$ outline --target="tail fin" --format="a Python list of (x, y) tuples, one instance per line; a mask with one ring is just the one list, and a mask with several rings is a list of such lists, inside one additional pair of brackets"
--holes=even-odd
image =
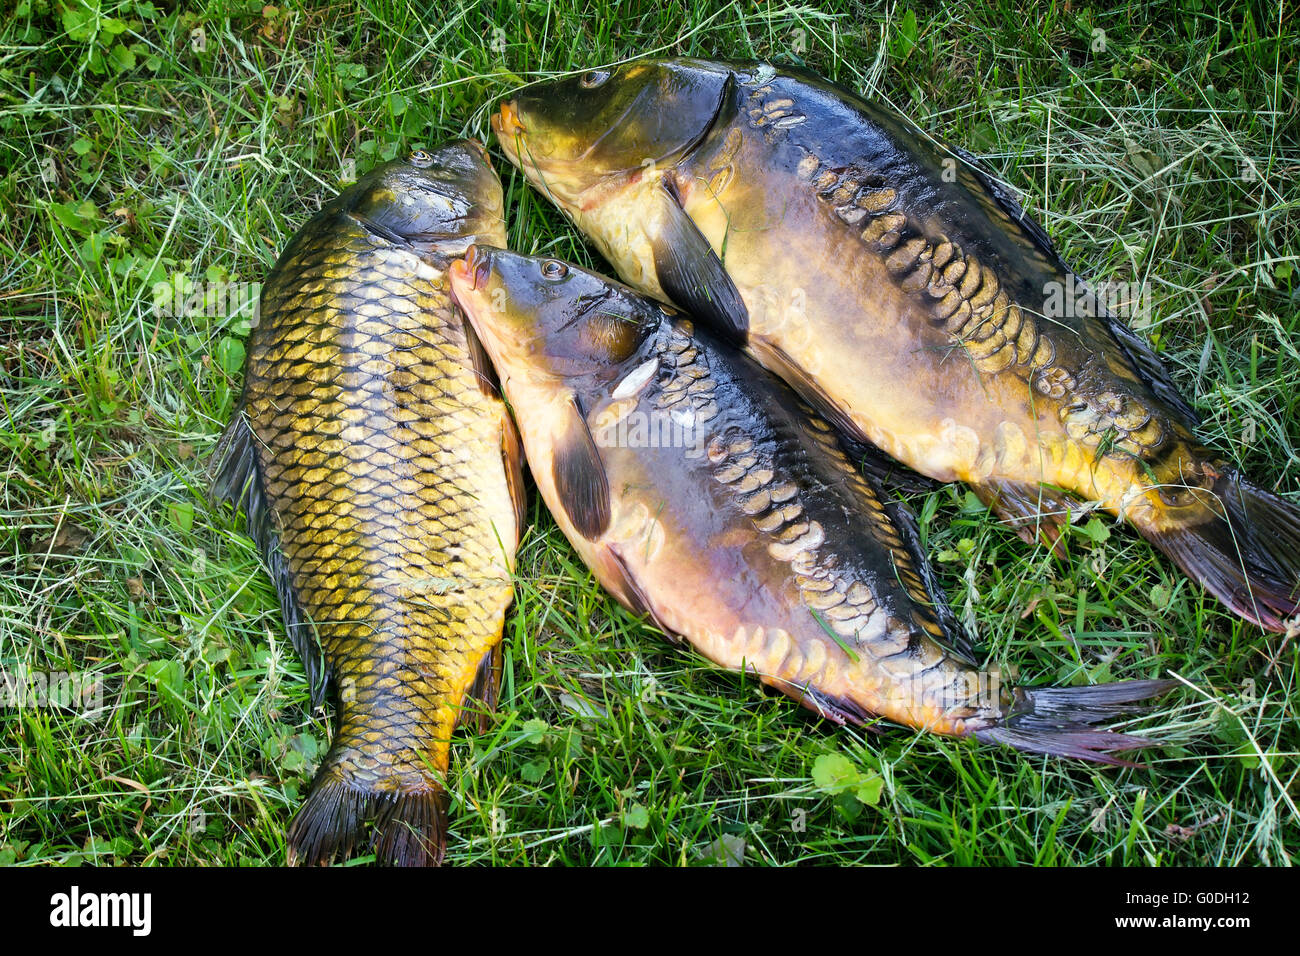
[[(292, 821), (287, 832), (289, 865), (325, 865), (337, 856), (347, 857), (358, 844), (370, 843), (374, 850), (377, 863), (401, 866), (438, 866), (445, 851), (446, 813), (445, 792), (434, 784), (424, 790), (409, 792), (390, 792), (359, 789), (338, 775), (337, 770), (327, 767), (319, 774), (307, 799)], [(371, 831), (367, 838), (363, 834), (368, 827)]]
[(1234, 469), (1221, 469), (1211, 488), (1213, 499), (1205, 502), (1205, 520), (1163, 530), (1143, 533), (1151, 542), (1238, 615), (1270, 631), (1284, 632), (1300, 623), (1300, 507), (1252, 483)]
[(976, 731), (975, 736), (982, 741), (1001, 743), (1022, 751), (1081, 759), (1104, 764), (1130, 767), (1135, 765), (1111, 754), (1157, 745), (1157, 741), (1094, 727), (1127, 713), (1146, 710), (1131, 704), (1167, 693), (1177, 682), (1169, 680), (1138, 680), (1092, 686), (1025, 688), (1014, 688), (1014, 703), (1002, 721), (993, 727)]

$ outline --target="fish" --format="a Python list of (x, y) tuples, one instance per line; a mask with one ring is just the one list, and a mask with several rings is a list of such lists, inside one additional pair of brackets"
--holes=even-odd
[(1300, 627), (1300, 507), (1253, 480), (1196, 436), (1199, 419), (1154, 349), (1107, 307), (1111, 304), (1062, 260), (1047, 233), (969, 153), (939, 144), (904, 117), (802, 70), (680, 58), (642, 60), (542, 82), (503, 102), (491, 121), (504, 155), (569, 216), (630, 286), (688, 311), (790, 383), (844, 434), (939, 482), (961, 481), (1024, 538), (1063, 549), (1062, 532), (1071, 519), (1097, 507), (1124, 520), (1237, 615), (1272, 632)]
[(214, 456), (212, 493), (241, 512), (276, 589), (287, 633), (305, 666), (314, 706), (322, 704), (327, 684), (337, 691), (337, 728), (306, 798), (287, 829), (287, 862), (319, 865), (367, 847), (386, 865), (437, 865), (445, 853), (451, 735), (459, 722), (483, 728), (500, 689), (502, 628), (513, 596), (513, 564), (523, 522), (522, 448), (486, 357), (449, 293), (446, 265), (477, 241), (505, 243), (502, 187), (481, 144), (462, 140), (382, 164), (331, 200), (296, 233), (266, 278), (248, 347), (242, 395)]
[(452, 289), (494, 364), (519, 429), (534, 482), (559, 527), (597, 579), (619, 603), (722, 667), (750, 674), (836, 724), (870, 725), (880, 718), (918, 730), (1005, 744), (1023, 751), (1120, 765), (1123, 752), (1150, 745), (1150, 739), (1096, 727), (1135, 704), (1168, 691), (1172, 682), (1155, 679), (1076, 687), (1008, 687), (997, 670), (977, 667), (973, 643), (952, 612), (920, 545), (916, 521), (901, 503), (886, 499), (841, 449), (832, 427), (776, 378), (687, 316), (577, 265), (477, 245), (449, 268)]

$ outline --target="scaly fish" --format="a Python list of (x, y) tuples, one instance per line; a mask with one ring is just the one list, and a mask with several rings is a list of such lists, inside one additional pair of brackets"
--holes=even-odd
[(328, 203), (295, 235), (267, 279), (249, 346), (243, 395), (216, 457), (214, 494), (240, 506), (278, 591), (288, 634), (306, 666), (316, 704), (330, 679), (338, 690), (338, 728), (305, 802), (288, 828), (289, 862), (323, 863), (358, 846), (369, 824), (377, 860), (402, 865), (437, 864), (445, 850), (446, 802), (443, 782), (453, 727), (475, 713), (466, 698), (476, 698), (481, 719), (497, 697), (503, 621), (512, 597), (512, 566), (522, 521), (521, 449), (482, 349), (449, 296), (445, 266), (475, 241), (505, 243), (502, 188), (480, 144), (465, 141), (380, 166)]
[(1256, 484), (1194, 436), (1197, 417), (1150, 346), (1116, 319), (1060, 259), (1045, 232), (967, 154), (938, 146), (906, 120), (806, 72), (678, 59), (646, 60), (540, 84), (504, 104), (493, 123), (505, 154), (595, 242), (627, 283), (706, 320), (792, 384), (853, 439), (870, 442), (915, 470), (940, 481), (964, 480), (1004, 519), (1055, 544), (1068, 517), (1086, 500), (1122, 517), (1236, 613), (1275, 632), (1294, 626), (1300, 594), (1300, 508)]
[(726, 668), (744, 669), (833, 721), (863, 723), (876, 716), (936, 733), (1001, 742), (1023, 750), (1120, 764), (1114, 752), (1147, 745), (1151, 741), (1092, 727), (1134, 702), (1164, 692), (1171, 681), (1137, 681), (1092, 687), (1011, 689), (975, 665), (971, 648), (922, 556), (911, 515), (882, 499), (841, 450), (831, 427), (756, 363), (623, 285), (555, 259), (538, 259), (477, 247), (450, 268), (452, 288), (491, 357), (517, 421), (532, 474), (557, 523), (602, 584), (619, 602)]

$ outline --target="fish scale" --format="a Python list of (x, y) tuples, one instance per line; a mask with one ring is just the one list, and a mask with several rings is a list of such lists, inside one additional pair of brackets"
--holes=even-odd
[[(777, 463), (773, 450), (757, 449), (754, 440), (736, 428), (730, 438), (714, 437), (706, 452), (716, 467), (714, 478), (737, 494), (739, 506), (760, 533), (772, 537), (771, 553), (792, 561), (801, 593), (810, 607), (826, 612), (836, 633), (856, 641), (867, 635), (889, 635), (888, 653), (862, 639), (875, 656), (888, 656), (905, 651), (910, 644), (909, 624), (896, 619), (885, 619), (870, 587), (849, 577), (835, 574), (830, 564), (808, 559), (816, 550), (809, 537), (820, 524), (804, 522), (806, 488), (825, 488), (825, 476), (810, 468), (808, 458), (796, 453)], [(915, 569), (915, 564), (874, 489), (853, 468), (831, 435), (832, 428), (801, 402), (794, 405), (805, 418), (806, 439), (820, 450), (822, 464), (838, 473), (838, 480), (851, 489), (855, 506), (877, 542), (889, 550), (895, 572), (915, 603), (909, 610), (910, 622), (938, 640), (950, 640), (932, 607), (932, 596)], [(693, 324), (685, 320), (672, 329), (657, 357), (663, 371), (656, 388), (646, 393), (658, 409), (669, 410), (689, 403), (696, 427), (718, 416), (717, 384), (710, 372), (705, 354), (692, 344)], [(852, 615), (834, 609), (852, 607)]]
[[(399, 174), (417, 175), (399, 163), (376, 171), (323, 209), (294, 239), (265, 285), (260, 322), (250, 340), (240, 417), (250, 430), (257, 491), (263, 496), (292, 599), (313, 623), (325, 672), (338, 688), (338, 728), (306, 804), (290, 828), (291, 857), (319, 863), (354, 845), (367, 822), (374, 823), (376, 852), (385, 862), (436, 862), (442, 853), (445, 775), (452, 735), (468, 694), (494, 699), (493, 657), (512, 596), (511, 567), (518, 538), (518, 451), (500, 399), (485, 385), (461, 316), (450, 299), (439, 249), (395, 241), (352, 207), (373, 189), (381, 205), (425, 201), (423, 182), (403, 183)], [(486, 238), (504, 242), (499, 216), (501, 188), (479, 152), (451, 146), (452, 171), (467, 168), (466, 203), (486, 207)]]
[[(322, 648), (342, 688), (341, 730), (323, 773), (371, 789), (398, 791), (431, 786), (421, 739), (434, 741), (434, 762), (442, 764), (459, 707), (451, 701), (496, 639), (490, 623), (502, 615), (510, 599), (509, 571), (496, 543), (465, 533), (480, 517), (464, 500), (477, 484), (473, 453), (499, 456), (499, 427), (462, 398), (479, 392), (474, 371), (459, 364), (447, 369), (445, 357), (468, 349), (445, 288), (416, 276), (412, 253), (380, 247), (359, 227), (342, 245), (331, 235), (299, 248), (294, 281), (307, 280), (330, 304), (323, 309), (296, 298), (273, 310), (249, 356), (246, 413), (265, 450), (259, 454), (268, 495), (282, 521), (281, 538), (295, 586), (317, 625)], [(299, 444), (327, 421), (345, 422), (346, 445), (333, 467), (300, 459)], [(458, 603), (449, 607), (424, 606), (428, 592), (412, 586), (431, 574), (459, 578)], [(301, 357), (279, 333), (292, 328), (320, 347)], [(360, 390), (329, 381), (337, 368), (367, 376)], [(346, 516), (335, 514), (331, 494), (356, 490)], [(365, 255), (378, 263), (355, 276), (337, 267)], [(386, 339), (396, 332), (411, 334), (420, 346), (395, 349)], [(413, 441), (396, 444), (387, 434), (399, 427), (416, 435)], [(387, 748), (383, 765), (359, 756), (376, 747)], [(436, 661), (432, 668), (412, 667), (406, 661)], [(302, 382), (312, 382), (311, 393), (301, 396)], [(418, 469), (419, 458), (435, 466)]]

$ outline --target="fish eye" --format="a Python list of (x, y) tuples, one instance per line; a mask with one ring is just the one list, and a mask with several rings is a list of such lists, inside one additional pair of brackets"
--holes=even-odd
[(433, 161), (432, 155), (428, 151), (418, 148), (411, 152), (408, 158), (410, 163), (418, 168), (426, 168), (432, 165)]
[(610, 77), (610, 71), (606, 70), (592, 70), (582, 75), (579, 82), (582, 87), (586, 89), (593, 89), (603, 84)]
[(564, 263), (554, 259), (547, 259), (541, 265), (540, 270), (543, 278), (553, 281), (557, 281), (565, 277), (568, 273), (568, 267)]

